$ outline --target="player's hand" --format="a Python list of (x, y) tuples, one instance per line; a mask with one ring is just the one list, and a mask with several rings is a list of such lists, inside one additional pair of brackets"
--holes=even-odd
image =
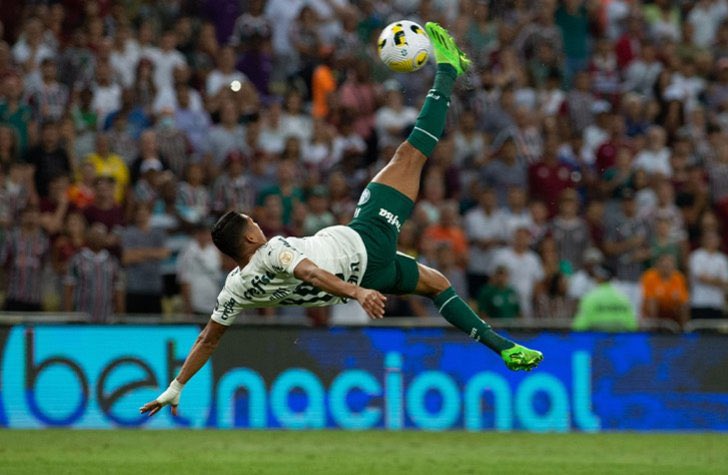
[(386, 297), (377, 291), (360, 287), (357, 292), (356, 299), (360, 304), (370, 318), (375, 319), (379, 319), (383, 318), (385, 309)]
[(177, 415), (178, 408), (181, 392), (184, 385), (180, 383), (175, 379), (172, 382), (168, 388), (154, 400), (147, 403), (140, 408), (140, 413), (145, 414), (146, 412), (150, 418), (152, 416), (161, 410), (163, 406), (170, 405), (171, 407), (171, 411), (173, 416)]

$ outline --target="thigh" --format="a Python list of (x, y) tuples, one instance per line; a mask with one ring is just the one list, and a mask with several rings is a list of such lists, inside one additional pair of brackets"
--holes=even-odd
[(389, 261), (387, 265), (382, 266), (375, 272), (370, 273), (368, 268), (362, 283), (362, 287), (374, 289), (386, 294), (401, 295), (406, 295), (414, 293), (420, 280), (419, 265), (415, 259), (402, 253), (397, 252), (392, 260)]
[(378, 183), (370, 183), (362, 194), (352, 220), (348, 225), (360, 235), (366, 248), (368, 258), (367, 273), (376, 273), (393, 262), (397, 251), (397, 242), (402, 224), (409, 218), (414, 205), (413, 201), (392, 187)]

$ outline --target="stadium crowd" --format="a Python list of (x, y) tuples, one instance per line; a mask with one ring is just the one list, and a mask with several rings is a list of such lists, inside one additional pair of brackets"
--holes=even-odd
[[(728, 127), (728, 1), (610, 0), (392, 0), (249, 0), (165, 1), (66, 0), (10, 2), (0, 14), (0, 221), (6, 311), (83, 311), (102, 323), (113, 313), (209, 314), (230, 263), (216, 252), (207, 230), (215, 218), (231, 208), (251, 213), (267, 234), (306, 235), (351, 218), (360, 192), (409, 132), (432, 79), (433, 67), (408, 75), (390, 73), (377, 58), (376, 37), (391, 20), (437, 21), (451, 29), (476, 63), (452, 98), (446, 133), (429, 162), (412, 219), (402, 228), (401, 250), (441, 269), (487, 318), (576, 319), (580, 328), (598, 308), (626, 302), (624, 329), (635, 327), (635, 316), (671, 320), (682, 326), (691, 318), (723, 318), (728, 277)], [(389, 315), (429, 315), (431, 311), (423, 299), (392, 298)], [(307, 310), (315, 324), (346, 319), (356, 308)]]

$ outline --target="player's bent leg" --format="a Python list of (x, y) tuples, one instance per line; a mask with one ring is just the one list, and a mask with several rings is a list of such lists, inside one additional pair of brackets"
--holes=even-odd
[(432, 299), (441, 315), (451, 324), (467, 334), (475, 340), (484, 344), (501, 356), (508, 368), (512, 370), (524, 370), (529, 371), (537, 366), (542, 360), (543, 356), (540, 352), (523, 347), (497, 334), (490, 325), (483, 321), (455, 291), (451, 286), (449, 280), (440, 272), (422, 264), (418, 264), (419, 278), (415, 291), (416, 294), (426, 296)]
[(398, 148), (394, 155), (387, 165), (372, 179), (372, 183), (379, 183), (394, 188), (406, 196), (412, 201), (416, 201), (418, 196), (422, 170), (427, 159), (428, 158), (408, 142), (403, 142)]

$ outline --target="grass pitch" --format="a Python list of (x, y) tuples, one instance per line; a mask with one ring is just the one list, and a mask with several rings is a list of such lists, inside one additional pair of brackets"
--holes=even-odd
[(423, 432), (348, 432), (332, 431), (310, 432), (242, 431), (76, 431), (63, 430), (18, 431), (2, 430), (0, 434), (0, 474), (216, 474), (437, 474), (590, 474), (728, 474), (728, 434), (642, 434), (630, 433), (588, 434), (468, 433), (462, 432), (429, 433)]

